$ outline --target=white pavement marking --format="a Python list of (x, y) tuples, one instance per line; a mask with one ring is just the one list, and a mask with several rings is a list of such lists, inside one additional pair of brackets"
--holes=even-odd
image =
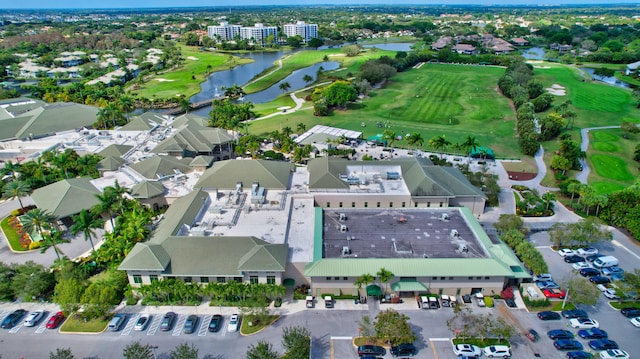
[(10, 333), (18, 333), (23, 326), (23, 323), (19, 323), (19, 324), (13, 327), (9, 332)]
[(629, 249), (625, 246), (616, 240), (613, 240), (612, 243), (613, 244), (618, 247), (619, 247), (623, 249), (638, 259), (640, 259), (640, 256), (634, 253)]
[(149, 336), (155, 335), (155, 334), (159, 327), (162, 317), (160, 314), (154, 315), (152, 324), (151, 323), (147, 332), (147, 335), (151, 335)]
[(353, 338), (354, 337), (346, 336), (333, 336), (329, 338), (332, 340), (352, 340)]
[(429, 338), (429, 341), (442, 342), (447, 342), (451, 340), (451, 338)]
[(202, 318), (202, 322), (198, 331), (198, 336), (206, 336), (208, 331), (208, 325), (213, 315), (209, 314), (207, 315), (206, 315)]
[(186, 315), (178, 315), (178, 319), (176, 322), (174, 329), (172, 333), (172, 336), (177, 336), (181, 335), (184, 325), (185, 322), (188, 316)]
[(43, 321), (38, 327), (35, 331), (36, 334), (38, 334), (42, 333), (46, 331), (46, 320), (43, 320)]
[(122, 330), (121, 335), (122, 336), (126, 336), (130, 335), (137, 321), (140, 316), (140, 314), (130, 318), (130, 320), (127, 322), (127, 326)]

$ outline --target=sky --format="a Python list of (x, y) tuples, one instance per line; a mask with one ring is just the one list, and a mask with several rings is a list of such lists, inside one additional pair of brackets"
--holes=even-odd
[(138, 8), (187, 7), (218, 6), (270, 5), (307, 5), (330, 4), (342, 5), (371, 4), (409, 4), (432, 5), (446, 4), (453, 5), (567, 5), (590, 4), (640, 4), (640, 0), (517, 0), (394, 0), (271, 0), (150, 0), (64, 0), (60, 1), (44, 0), (24, 0), (20, 1), (0, 0), (0, 8), (9, 9), (27, 9), (94, 8)]

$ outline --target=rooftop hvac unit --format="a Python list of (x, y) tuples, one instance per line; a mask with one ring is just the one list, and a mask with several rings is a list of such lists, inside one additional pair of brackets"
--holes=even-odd
[(441, 216), (442, 221), (447, 221), (451, 218), (450, 217), (448, 213), (442, 213), (442, 218)]
[(340, 229), (339, 227), (340, 232), (347, 232), (348, 229), (346, 225), (340, 225)]
[(343, 256), (347, 256), (347, 255), (351, 254), (351, 251), (349, 247), (347, 246), (343, 246), (342, 249), (342, 254)]
[(346, 221), (347, 219), (347, 217), (345, 213), (339, 213), (339, 221)]
[(238, 181), (236, 185), (236, 191), (242, 191), (242, 182), (240, 181)]
[(468, 252), (468, 248), (466, 244), (462, 243), (460, 243), (459, 242), (457, 251), (460, 253), (466, 253)]
[(456, 229), (452, 229), (450, 233), (450, 236), (453, 237), (459, 237), (459, 233)]

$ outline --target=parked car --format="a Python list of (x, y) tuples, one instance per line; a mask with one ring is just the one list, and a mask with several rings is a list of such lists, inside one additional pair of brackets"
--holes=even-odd
[(591, 266), (589, 263), (582, 261), (581, 262), (573, 263), (572, 266), (573, 269), (578, 270), (587, 268), (591, 268)]
[(579, 318), (588, 318), (588, 314), (583, 310), (578, 309), (574, 309), (572, 310), (564, 310), (562, 311), (562, 315), (563, 317), (568, 319)]
[(54, 329), (63, 321), (65, 317), (63, 312), (59, 311), (49, 318), (48, 323), (47, 321), (46, 328), (49, 329)]
[(587, 352), (581, 351), (570, 351), (572, 352), (567, 352), (567, 355), (566, 355), (568, 359), (590, 359), (594, 358), (593, 354)]
[(194, 315), (189, 315), (185, 321), (184, 325), (183, 330), (185, 334), (190, 334), (194, 332), (197, 326), (198, 322), (198, 316)]
[(540, 311), (542, 312), (538, 312), (537, 315), (540, 320), (558, 320), (561, 318), (560, 314), (557, 313), (552, 311)]
[(471, 296), (470, 294), (466, 294), (462, 296), (462, 301), (467, 304), (470, 304), (472, 301)]
[(598, 284), (597, 283), (596, 288), (602, 292), (606, 291), (609, 288), (603, 284)]
[(227, 330), (229, 331), (227, 332), (235, 332), (238, 330), (239, 324), (239, 315), (237, 314), (232, 314), (229, 320), (228, 326)]
[(552, 277), (550, 274), (546, 273), (542, 274), (539, 274), (534, 276), (533, 279), (534, 282), (549, 281), (553, 281)]
[(615, 341), (607, 339), (600, 339), (596, 340), (590, 340), (588, 343), (589, 347), (593, 349), (594, 350), (603, 351), (601, 350), (619, 349), (618, 345)]
[(164, 316), (161, 322), (160, 329), (162, 331), (168, 331), (172, 329), (174, 320), (175, 320), (176, 314), (177, 313), (171, 312), (167, 312)]
[(566, 248), (564, 248), (557, 251), (557, 252), (560, 256), (565, 257), (573, 255), (577, 254), (576, 253), (574, 250)]
[(612, 282), (618, 281), (622, 281), (624, 278), (624, 273), (614, 273), (610, 275), (609, 274), (609, 279), (610, 278)]
[(483, 351), (485, 356), (492, 358), (496, 357), (499, 358), (507, 358), (511, 357), (510, 349), (508, 346), (500, 345), (495, 345), (491, 346), (485, 347)]
[(640, 317), (640, 308), (627, 307), (620, 309), (620, 312), (623, 316), (628, 317)]
[(538, 341), (540, 337), (537, 331), (533, 329), (529, 329), (527, 333), (525, 335), (533, 342), (534, 342)]
[(212, 316), (211, 320), (208, 326), (208, 331), (211, 332), (217, 332), (220, 328), (222, 323), (222, 319), (223, 319), (222, 315), (217, 314)]
[(608, 267), (602, 268), (601, 272), (603, 276), (610, 276), (614, 274), (624, 274), (624, 270), (617, 266), (611, 266), (613, 267)]
[(120, 329), (126, 320), (127, 318), (126, 314), (122, 313), (116, 313), (109, 322), (107, 327), (109, 331), (116, 331), (120, 330)]
[(608, 284), (611, 282), (609, 278), (608, 277), (600, 276), (595, 276), (590, 278), (589, 277), (589, 281), (595, 284)]
[(619, 296), (617, 295), (615, 290), (611, 288), (608, 288), (604, 291), (603, 292), (604, 296), (608, 298), (609, 299), (616, 300), (614, 299), (619, 299)]
[(544, 282), (536, 282), (536, 284), (539, 288), (543, 290), (546, 289), (552, 289), (559, 288), (559, 285), (556, 283), (552, 281), (546, 281)]
[(635, 326), (636, 327), (640, 328), (640, 317), (635, 317), (630, 319), (631, 324)]
[(557, 289), (546, 289), (542, 291), (546, 298), (555, 298), (564, 299), (566, 295), (566, 291), (565, 290)]
[(36, 311), (30, 312), (26, 317), (24, 321), (24, 326), (27, 327), (32, 327), (36, 325), (44, 316), (44, 311), (42, 310), (38, 310)]
[(558, 350), (582, 350), (583, 346), (579, 341), (571, 339), (560, 339), (562, 340), (557, 340), (553, 342), (554, 347)]
[(584, 339), (607, 339), (609, 334), (605, 331), (598, 328), (592, 328), (590, 329), (583, 329), (578, 331), (578, 336)]
[(570, 255), (572, 256), (567, 256), (562, 259), (567, 263), (576, 263), (581, 262), (585, 259), (583, 257), (576, 255)]
[(628, 353), (623, 350), (617, 349), (610, 349), (612, 350), (608, 350), (600, 352), (600, 358), (605, 359), (629, 359), (630, 357)]
[(585, 258), (587, 261), (592, 263), (592, 262), (601, 257), (602, 257), (606, 256), (602, 254), (596, 254), (592, 255), (589, 255)]
[(590, 268), (584, 268), (579, 270), (580, 275), (584, 277), (589, 277), (598, 276), (600, 275), (600, 271), (596, 270), (598, 269)]
[(134, 326), (134, 330), (137, 331), (144, 331), (147, 327), (151, 321), (151, 315), (147, 313), (142, 313), (138, 318)]
[(391, 347), (390, 351), (393, 357), (404, 356), (412, 356), (416, 355), (417, 351), (416, 347), (411, 343), (405, 343), (394, 346)]
[(374, 345), (363, 345), (358, 347), (358, 355), (361, 357), (366, 355), (383, 356), (386, 354), (386, 351), (383, 347)]
[(458, 344), (453, 346), (453, 351), (456, 356), (466, 356), (474, 358), (478, 358), (482, 356), (482, 350), (477, 346), (469, 344)]
[(27, 311), (23, 309), (17, 309), (9, 314), (2, 322), (0, 325), (1, 328), (6, 329), (10, 329), (16, 325), (25, 315)]
[(598, 250), (595, 248), (591, 247), (587, 247), (585, 248), (580, 248), (575, 252), (579, 255), (584, 256), (589, 256), (593, 255), (598, 254)]
[(554, 330), (551, 330), (547, 332), (548, 337), (553, 340), (564, 339), (574, 339), (574, 334), (570, 331), (562, 329), (558, 329)]
[(597, 328), (599, 327), (599, 323), (595, 320), (588, 318), (575, 318), (569, 320), (569, 325), (574, 328), (586, 329), (593, 328)]

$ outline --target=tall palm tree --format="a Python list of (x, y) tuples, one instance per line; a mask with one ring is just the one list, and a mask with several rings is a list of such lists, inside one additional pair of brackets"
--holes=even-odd
[(135, 106), (135, 102), (133, 98), (131, 96), (127, 95), (121, 95), (118, 101), (120, 107), (125, 113), (125, 118), (128, 123), (129, 117), (129, 113), (134, 110)]
[(90, 209), (95, 214), (105, 214), (108, 216), (113, 230), (115, 229), (115, 226), (113, 218), (113, 210), (115, 206), (119, 200), (112, 190), (110, 191), (106, 189), (100, 194), (96, 194), (95, 196), (100, 202)]
[(280, 88), (285, 94), (291, 87), (291, 86), (288, 82), (284, 81), (286, 82), (282, 82), (279, 86), (279, 90)]
[(20, 163), (11, 161), (7, 161), (2, 169), (0, 169), (0, 173), (4, 175), (10, 175), (12, 179), (16, 180), (16, 174), (20, 172), (22, 166)]
[(470, 162), (470, 154), (474, 151), (476, 151), (479, 146), (479, 144), (476, 139), (475, 136), (472, 136), (468, 135), (464, 142), (461, 145), (468, 157)]
[(59, 262), (61, 259), (60, 254), (65, 255), (58, 247), (58, 245), (63, 243), (67, 243), (68, 241), (62, 237), (62, 232), (58, 231), (51, 231), (44, 235), (40, 249), (43, 254), (48, 248), (52, 247), (54, 250)]
[(392, 145), (396, 139), (397, 135), (398, 134), (394, 131), (390, 129), (387, 129), (383, 131), (382, 135), (382, 139), (387, 141), (389, 147), (392, 147)]
[(77, 215), (71, 216), (74, 223), (70, 228), (71, 233), (74, 235), (80, 232), (82, 232), (86, 241), (89, 240), (92, 248), (92, 252), (95, 252), (95, 248), (92, 239), (92, 237), (96, 235), (94, 229), (100, 228), (104, 225), (104, 221), (98, 218), (97, 218), (88, 211), (84, 209)]
[(355, 282), (353, 283), (358, 287), (358, 291), (359, 293), (363, 286), (364, 287), (366, 288), (366, 286), (374, 281), (374, 277), (370, 274), (366, 273), (357, 278)]
[[(441, 150), (446, 151), (447, 147), (452, 144), (451, 143), (451, 142), (447, 140), (444, 134), (439, 136), (435, 136), (430, 139), (428, 143), (430, 147), (434, 148), (437, 152)], [(443, 158), (443, 154), (441, 154), (441, 159)]]
[(385, 290), (385, 294), (387, 291), (387, 286), (388, 284), (394, 276), (394, 275), (391, 271), (387, 270), (383, 267), (376, 274), (378, 277), (380, 281), (384, 286)]
[(314, 81), (313, 77), (307, 74), (303, 76), (303, 82), (304, 80), (306, 84), (308, 84)]
[(416, 148), (417, 149), (418, 147), (422, 147), (424, 143), (424, 139), (420, 133), (418, 132), (413, 132), (408, 138), (408, 140), (407, 140), (410, 145), (414, 145)]
[(40, 234), (41, 238), (44, 238), (44, 229), (50, 226), (54, 221), (57, 218), (46, 210), (36, 208), (29, 211), (21, 217), (21, 221), (25, 230), (29, 233), (31, 233), (35, 230)]
[(18, 199), (20, 205), (22, 210), (24, 210), (24, 207), (21, 198), (27, 196), (31, 192), (31, 188), (26, 182), (18, 180), (14, 180), (5, 185), (3, 189), (3, 198), (8, 199)]

